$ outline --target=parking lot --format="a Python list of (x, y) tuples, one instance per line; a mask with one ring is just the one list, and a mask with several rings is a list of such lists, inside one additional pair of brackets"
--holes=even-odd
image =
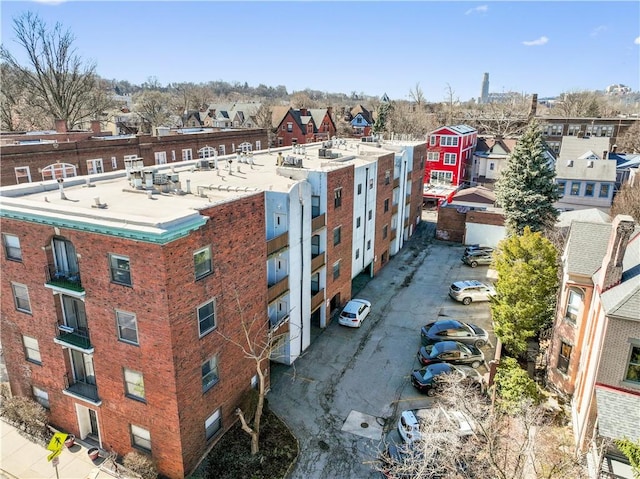
[[(359, 329), (345, 328), (334, 322), (316, 338), (309, 349), (293, 366), (272, 365), (271, 391), (268, 396), (270, 406), (288, 425), (300, 441), (300, 457), (290, 477), (295, 479), (320, 478), (356, 478), (381, 477), (370, 467), (383, 440), (400, 441), (395, 425), (402, 410), (429, 407), (434, 400), (412, 388), (409, 379), (412, 370), (419, 367), (416, 354), (421, 344), (420, 329), (426, 322), (448, 318), (474, 323), (489, 331), (491, 343), (483, 348), (487, 361), (493, 358), (495, 341), (491, 326), (488, 302), (464, 305), (449, 298), (448, 292), (451, 282), (468, 279), (487, 280), (488, 266), (468, 267), (461, 262), (463, 246), (433, 240), (434, 224), (425, 220), (410, 243), (373, 279), (356, 296), (372, 302), (372, 312)], [(485, 373), (487, 367), (481, 366), (478, 371)]]

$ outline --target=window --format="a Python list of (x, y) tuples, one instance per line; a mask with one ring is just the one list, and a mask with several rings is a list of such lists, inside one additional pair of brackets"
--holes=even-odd
[(12, 283), (12, 286), (15, 304), (17, 310), (22, 312), (31, 313), (30, 301), (27, 286), (22, 284), (16, 283)]
[(131, 280), (130, 265), (130, 261), (128, 257), (110, 254), (109, 258), (111, 277), (111, 281), (119, 284), (131, 286), (132, 284)]
[(219, 145), (218, 150), (220, 155), (225, 155), (226, 153), (226, 145)]
[(34, 400), (40, 404), (46, 409), (50, 409), (50, 405), (49, 400), (48, 393), (44, 390), (35, 386), (32, 386), (32, 389)]
[(595, 188), (595, 184), (593, 183), (586, 183), (585, 192), (584, 196), (586, 196), (593, 197)]
[(340, 275), (340, 261), (338, 261), (333, 264), (333, 279), (336, 280)]
[(215, 318), (215, 304), (213, 299), (197, 308), (197, 313), (199, 328), (199, 333), (201, 337), (212, 330), (216, 327)]
[(117, 170), (117, 158), (114, 156), (111, 157), (112, 170)]
[(143, 376), (141, 372), (136, 371), (124, 368), (125, 394), (128, 397), (135, 399), (141, 400), (145, 401), (145, 392)]
[(607, 198), (609, 195), (610, 184), (601, 184), (600, 187), (599, 197), (603, 198)]
[(440, 137), (440, 146), (458, 146), (458, 140), (459, 140), (457, 136), (444, 135)]
[(359, 257), (360, 252), (359, 249), (356, 249), (355, 255), (355, 259), (358, 259)]
[(2, 235), (6, 258), (10, 260), (18, 261), (22, 261), (22, 255), (19, 237), (14, 235), (8, 234), (4, 234)]
[(212, 438), (216, 433), (222, 429), (221, 418), (221, 410), (217, 409), (214, 413), (205, 420), (205, 435), (207, 440)]
[(103, 164), (102, 159), (94, 159), (90, 160), (87, 160), (87, 170), (88, 174), (96, 174), (103, 173)]
[(572, 182), (571, 185), (570, 195), (573, 196), (578, 196), (580, 191), (580, 182)]
[(359, 196), (362, 192), (362, 184), (358, 184), (357, 189), (357, 193)]
[(583, 301), (583, 296), (581, 292), (573, 289), (570, 289), (568, 295), (567, 306), (564, 318), (575, 323), (578, 318), (579, 311)]
[(454, 153), (445, 153), (444, 156), (444, 164), (449, 165), (455, 165), (456, 163), (456, 159), (457, 155)]
[(130, 427), (131, 431), (131, 435), (132, 445), (139, 448), (143, 449), (146, 451), (151, 451), (151, 442), (150, 433), (147, 429), (131, 424)]
[(54, 163), (56, 164), (49, 165), (45, 167), (41, 170), (42, 179), (47, 180), (60, 178), (75, 177), (76, 175), (76, 168), (74, 165), (66, 163)]
[(579, 133), (581, 129), (581, 125), (579, 124), (570, 124), (568, 127), (567, 136), (578, 136)]
[(338, 188), (334, 190), (334, 207), (340, 207), (342, 203), (341, 199), (342, 195), (342, 188)]
[(561, 343), (560, 350), (557, 363), (557, 369), (563, 373), (567, 373), (569, 366), (570, 358), (572, 350), (572, 346), (566, 342), (562, 341)]
[(207, 361), (203, 363), (201, 367), (202, 387), (203, 392), (206, 392), (208, 390), (219, 381), (218, 360), (217, 356), (214, 356)]
[(428, 152), (427, 155), (427, 161), (439, 161), (439, 152)]
[(204, 158), (209, 158), (217, 156), (217, 152), (214, 148), (209, 146), (206, 146), (198, 150), (199, 158), (206, 159)]
[(431, 146), (435, 146), (436, 144), (436, 135), (431, 135), (430, 138), (430, 144)]
[(255, 147), (256, 150), (261, 150), (261, 142), (260, 140), (256, 140)]
[(30, 170), (28, 166), (24, 166), (26, 167), (14, 167), (15, 176), (17, 185), (18, 184), (25, 183), (30, 183), (31, 181)]
[(287, 132), (292, 132), (293, 130), (293, 123), (291, 122), (287, 122)]
[(385, 199), (384, 202), (384, 212), (388, 212), (389, 210), (389, 199)]
[(176, 154), (175, 150), (172, 150), (171, 153), (171, 161), (174, 162), (176, 161)]
[(384, 225), (383, 227), (382, 234), (383, 239), (386, 239), (388, 234), (388, 225)]
[(630, 357), (628, 363), (627, 371), (625, 376), (625, 380), (640, 384), (640, 345), (632, 345)]
[(356, 222), (356, 228), (359, 228), (361, 225), (361, 217), (357, 217)]
[(23, 344), (25, 349), (25, 356), (28, 362), (29, 361), (37, 364), (41, 364), (41, 356), (37, 339), (27, 336), (22, 336), (23, 340)]
[(167, 163), (167, 159), (166, 152), (156, 152), (154, 153), (155, 163), (157, 165), (162, 165)]
[(370, 250), (371, 248), (371, 240), (368, 240), (367, 243), (367, 250)]
[(192, 150), (193, 149), (182, 149), (182, 160), (185, 161), (189, 161), (193, 159)]
[(548, 148), (555, 153), (558, 154), (560, 150), (561, 142), (553, 141), (547, 141), (546, 143)]
[(116, 315), (119, 340), (138, 345), (137, 320), (136, 315), (128, 312), (116, 310)]
[(386, 170), (385, 173), (385, 179), (384, 184), (386, 185), (390, 184), (390, 170)]
[(372, 218), (372, 210), (369, 210), (368, 213), (368, 220), (371, 220)]
[(433, 170), (430, 174), (430, 182), (438, 184), (439, 183), (445, 183), (449, 184), (452, 182), (453, 172), (439, 171)]
[(566, 182), (564, 181), (558, 181), (557, 184), (557, 190), (559, 195), (562, 196), (565, 194)]
[(551, 125), (550, 136), (562, 136), (564, 124), (555, 124)]
[(490, 171), (494, 171), (495, 167), (495, 163), (491, 162), (489, 165), (489, 169)]
[(197, 280), (211, 273), (212, 271), (212, 267), (211, 250), (210, 245), (195, 252), (194, 255), (195, 278)]
[(338, 227), (333, 230), (333, 244), (334, 246), (338, 245), (341, 241), (341, 227)]

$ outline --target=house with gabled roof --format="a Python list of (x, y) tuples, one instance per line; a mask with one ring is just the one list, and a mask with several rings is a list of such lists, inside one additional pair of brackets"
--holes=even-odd
[(489, 137), (478, 137), (476, 148), (474, 153), (472, 166), (468, 169), (466, 180), (473, 184), (479, 184), (483, 186), (491, 188), (505, 167), (511, 154), (515, 148), (518, 140), (515, 138), (505, 138), (501, 136)]
[[(331, 108), (319, 109), (311, 109), (303, 108), (297, 109), (289, 108), (285, 114), (276, 125), (276, 146), (289, 146), (297, 144), (304, 144), (319, 141), (327, 140), (335, 136), (336, 130), (335, 124), (331, 116)], [(278, 110), (273, 112), (273, 119), (277, 118), (282, 113)]]
[(351, 119), (349, 120), (352, 127), (352, 134), (357, 137), (364, 136), (369, 136), (374, 123), (373, 113), (361, 105), (356, 105), (350, 112)]
[(609, 139), (605, 137), (591, 137), (587, 138), (567, 137), (563, 141), (556, 164), (556, 181), (561, 198), (556, 204), (557, 208), (563, 210), (579, 209), (596, 207), (608, 212), (613, 199), (616, 177), (616, 161), (609, 159)]
[(547, 383), (570, 399), (573, 432), (578, 449), (587, 454), (591, 477), (599, 477), (603, 471), (617, 478), (632, 478), (627, 459), (613, 445), (611, 440), (626, 437), (633, 441), (640, 439), (640, 228), (630, 216), (618, 215), (611, 224), (601, 223), (573, 222), (563, 255), (563, 274), (551, 345), (548, 351)]

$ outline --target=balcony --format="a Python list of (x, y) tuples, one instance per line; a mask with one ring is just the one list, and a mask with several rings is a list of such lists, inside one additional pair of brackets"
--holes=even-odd
[(393, 188), (395, 188), (399, 187), (400, 183), (400, 178), (394, 178), (393, 183)]
[(397, 214), (399, 208), (398, 204), (393, 204), (392, 207), (391, 212), (392, 210), (392, 214)]
[(392, 229), (390, 235), (390, 239), (391, 241), (395, 240), (397, 236), (396, 229)]
[(403, 221), (405, 222), (403, 223), (405, 228), (409, 226), (409, 218), (407, 218)]
[(311, 271), (314, 272), (320, 268), (325, 265), (325, 254), (324, 252), (312, 257), (311, 266)]
[(411, 200), (411, 194), (407, 194), (409, 195), (406, 195), (405, 200), (405, 204), (410, 204)]
[(267, 254), (268, 256), (284, 248), (288, 247), (288, 232), (286, 232), (272, 239), (267, 241)]
[(287, 291), (288, 291), (288, 276), (275, 283), (268, 286), (268, 302), (270, 303), (279, 297)]
[(56, 268), (55, 265), (47, 265), (45, 268), (46, 282), (46, 286), (52, 289), (72, 292), (78, 294), (84, 295), (85, 291), (82, 285), (79, 271), (66, 271)]
[(320, 229), (325, 226), (325, 214), (321, 214), (311, 219), (313, 220), (312, 221), (312, 231), (314, 232)]
[(321, 289), (317, 292), (312, 294), (311, 301), (311, 310), (312, 314), (314, 312), (323, 304), (324, 300), (324, 289)]
[(98, 394), (97, 385), (86, 381), (86, 380), (75, 379), (72, 374), (68, 373), (64, 375), (64, 382), (65, 386), (64, 393), (90, 402), (96, 405), (100, 405), (102, 402)]
[(289, 330), (289, 316), (287, 315), (277, 321), (273, 322), (270, 321), (270, 332), (272, 336), (278, 336), (287, 333)]
[(88, 328), (74, 328), (61, 323), (56, 326), (56, 337), (54, 338), (54, 342), (63, 346), (78, 350), (87, 354), (93, 354), (94, 349), (90, 341), (89, 331)]

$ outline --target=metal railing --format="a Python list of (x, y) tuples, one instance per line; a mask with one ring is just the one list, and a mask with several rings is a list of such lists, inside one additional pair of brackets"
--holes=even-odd
[(86, 350), (93, 348), (90, 341), (89, 328), (73, 327), (68, 326), (61, 321), (59, 321), (56, 326), (56, 339), (61, 342)]
[(70, 373), (65, 373), (64, 378), (65, 390), (73, 394), (90, 400), (96, 402), (100, 402), (97, 385), (84, 380), (77, 379)]
[(45, 267), (46, 283), (48, 284), (79, 292), (84, 291), (81, 280), (81, 277), (79, 271), (68, 271), (58, 268), (54, 265), (48, 265)]

